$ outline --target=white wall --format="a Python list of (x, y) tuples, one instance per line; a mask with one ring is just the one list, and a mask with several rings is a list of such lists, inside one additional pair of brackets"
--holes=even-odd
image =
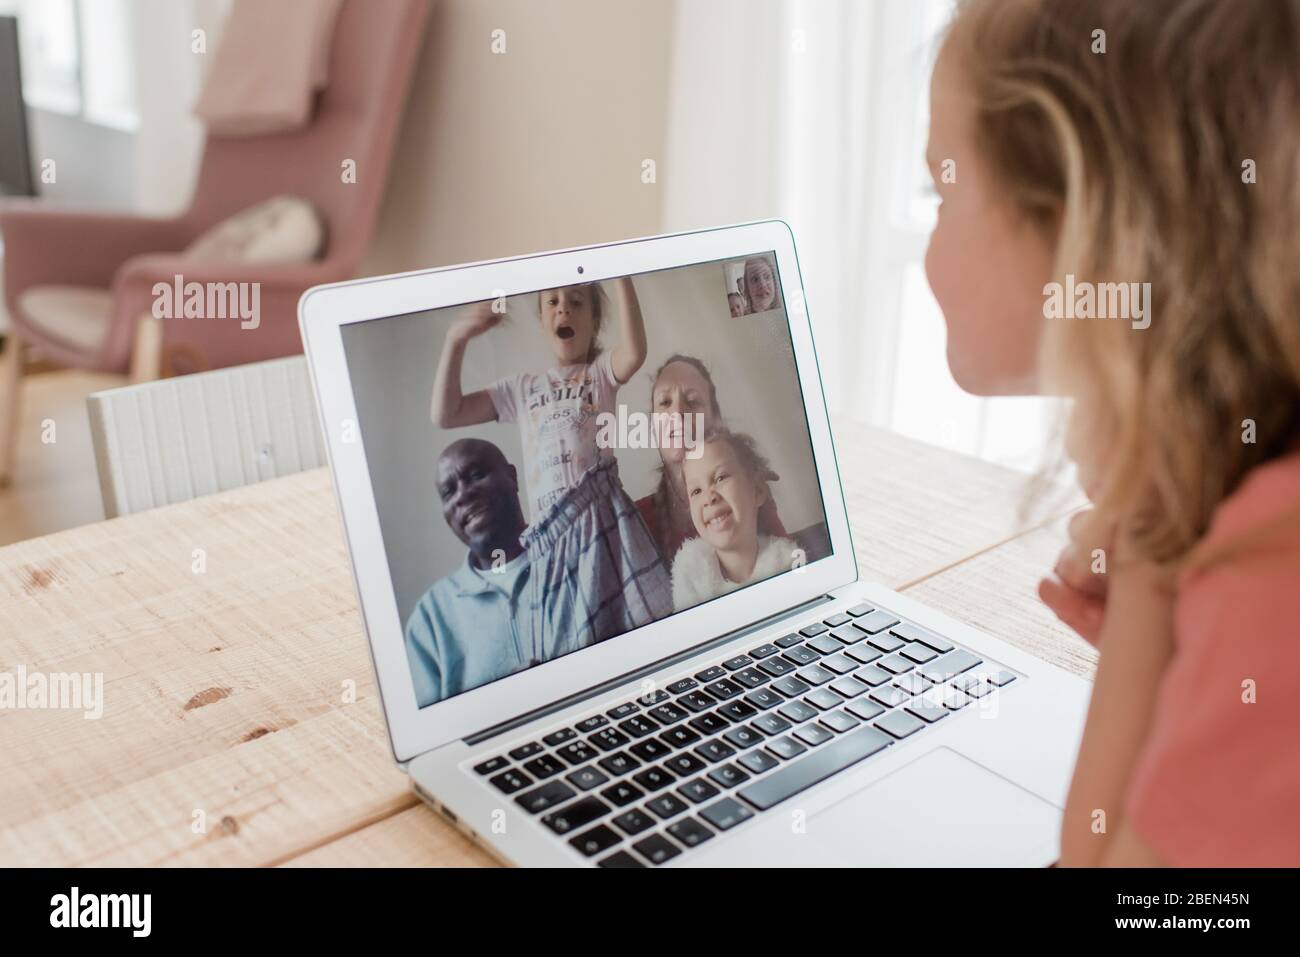
[[(492, 424), (448, 431), (435, 429), (428, 418), (433, 376), (447, 326), (458, 313), (454, 308), (345, 327), (344, 343), (390, 568), (402, 619), (429, 585), (464, 560), (465, 548), (445, 526), (436, 489), (436, 461), (443, 448), (461, 437), (476, 436), (496, 443), (523, 476), (524, 470), (517, 425)], [(721, 262), (641, 276), (634, 279), (646, 324), (650, 352), (641, 371), (620, 390), (618, 400), (630, 412), (650, 412), (651, 375), (669, 354), (679, 351), (703, 359), (711, 369), (728, 426), (751, 434), (780, 477), (771, 487), (783, 524), (791, 533), (824, 520), (785, 316), (782, 310), (732, 319), (725, 297)], [(538, 327), (534, 296), (511, 299), (509, 320), (468, 347), (461, 381), (467, 391), (485, 386), (499, 377), (553, 365)], [(616, 453), (623, 485), (634, 500), (652, 492), (658, 479), (659, 454), (653, 449), (618, 449)], [(602, 339), (607, 348), (617, 343), (616, 327), (611, 324)]]

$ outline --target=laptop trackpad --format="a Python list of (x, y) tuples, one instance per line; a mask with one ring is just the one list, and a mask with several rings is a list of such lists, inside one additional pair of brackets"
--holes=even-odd
[(814, 815), (807, 823), (808, 836), (821, 846), (821, 854), (843, 865), (908, 866), (955, 866), (1046, 865), (1056, 859), (1061, 811), (1046, 801), (949, 748), (942, 746)]

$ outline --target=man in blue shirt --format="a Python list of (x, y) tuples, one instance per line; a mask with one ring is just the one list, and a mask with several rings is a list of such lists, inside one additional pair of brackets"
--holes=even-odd
[(530, 630), (526, 619), (526, 588), (529, 576), (528, 557), (518, 539), (526, 524), (520, 504), (517, 472), (497, 446), (481, 439), (461, 439), (448, 446), (438, 460), (438, 490), (444, 518), (451, 530), (469, 549), (464, 564), (433, 584), (417, 603), (406, 624), (406, 646), (419, 708), (505, 676), (538, 662), (526, 646)]

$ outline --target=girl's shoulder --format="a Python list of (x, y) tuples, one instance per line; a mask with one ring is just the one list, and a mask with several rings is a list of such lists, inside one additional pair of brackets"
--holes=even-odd
[(1300, 522), (1293, 521), (1300, 504), (1300, 450), (1263, 464), (1250, 471), (1237, 489), (1217, 507), (1210, 528), (1201, 545), (1226, 544), (1229, 540), (1254, 532), (1267, 530), (1271, 537), (1290, 533), (1291, 542), (1300, 543)]

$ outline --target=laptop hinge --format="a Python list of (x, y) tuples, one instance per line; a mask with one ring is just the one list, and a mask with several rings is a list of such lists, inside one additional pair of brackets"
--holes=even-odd
[(645, 666), (622, 674), (556, 701), (466, 736), (463, 740), (465, 744), (474, 745), (508, 731), (569, 707), (578, 702), (601, 695), (614, 688), (676, 663), (690, 658), (744, 636), (797, 616), (834, 599), (829, 595), (822, 595), (774, 615), (732, 631), (680, 653), (660, 659)]

